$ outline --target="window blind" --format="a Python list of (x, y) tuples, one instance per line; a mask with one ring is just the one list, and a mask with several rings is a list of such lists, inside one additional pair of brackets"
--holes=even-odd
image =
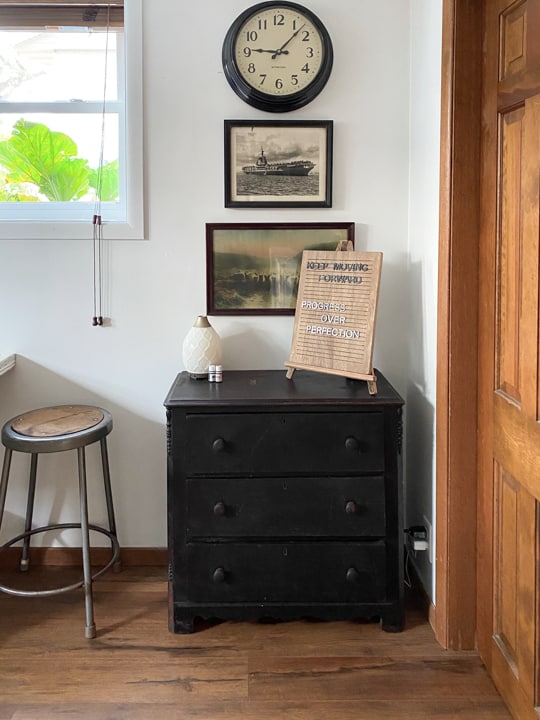
[(40, 28), (53, 26), (66, 27), (79, 27), (102, 28), (107, 26), (107, 17), (111, 27), (124, 27), (124, 2), (118, 0), (107, 3), (91, 3), (78, 0), (72, 0), (68, 3), (51, 1), (45, 2), (37, 2), (33, 0), (20, 0), (16, 2), (9, 0), (0, 0), (0, 27)]

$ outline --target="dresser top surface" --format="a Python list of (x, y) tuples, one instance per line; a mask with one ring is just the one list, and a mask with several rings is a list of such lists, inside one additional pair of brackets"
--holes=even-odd
[(223, 382), (217, 383), (192, 379), (187, 372), (181, 372), (176, 378), (164, 402), (165, 407), (192, 406), (240, 405), (245, 406), (278, 405), (299, 405), (400, 406), (405, 403), (393, 387), (379, 371), (375, 370), (377, 378), (377, 394), (369, 395), (367, 382), (329, 374), (300, 370), (295, 373), (291, 379), (287, 379), (285, 370), (235, 370), (223, 372)]

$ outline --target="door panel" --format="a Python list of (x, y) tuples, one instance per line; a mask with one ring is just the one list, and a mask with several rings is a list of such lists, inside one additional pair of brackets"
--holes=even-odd
[[(480, 259), (481, 300), (479, 306), (480, 347), (479, 380), (479, 514), (484, 518), (491, 515), (491, 521), (480, 525), (478, 576), (490, 570), (491, 579), (479, 581), (479, 649), (496, 684), (517, 719), (539, 720), (540, 602), (539, 503), (540, 499), (539, 340), (540, 120), (540, 2), (536, 0), (485, 0), (485, 35), (483, 159), (483, 198)], [(491, 563), (482, 565), (481, 558), (491, 557)]]
[(514, 478), (497, 465), (495, 475), (496, 493), (495, 546), (493, 639), (516, 681), (520, 682), (530, 697), (534, 697), (534, 670), (530, 660), (534, 658), (535, 648), (534, 616), (535, 602), (534, 566), (535, 562), (534, 537), (536, 503)]
[(509, 8), (503, 10), (501, 14), (501, 58), (500, 79), (504, 80), (516, 75), (524, 70), (526, 66), (525, 30), (527, 3), (521, 1), (516, 3), (512, 3)]
[(520, 402), (520, 349), (521, 327), (520, 298), (522, 266), (520, 211), (522, 136), (524, 109), (520, 108), (503, 115), (501, 122), (501, 170), (503, 174), (501, 184), (501, 231), (499, 236), (498, 259), (498, 284), (499, 292), (496, 329), (497, 367), (497, 387), (511, 399)]
[(527, 419), (522, 410), (514, 406), (505, 398), (496, 393), (493, 402), (493, 413), (494, 433), (493, 456), (535, 497), (540, 497), (540, 480), (539, 476), (540, 460), (540, 428), (538, 422)]

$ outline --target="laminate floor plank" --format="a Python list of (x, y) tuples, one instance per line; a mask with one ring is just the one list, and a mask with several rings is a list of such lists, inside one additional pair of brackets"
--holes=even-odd
[(438, 657), (410, 658), (378, 657), (374, 658), (328, 657), (289, 657), (276, 658), (249, 658), (249, 698), (255, 700), (324, 700), (328, 697), (344, 697), (361, 701), (387, 699), (389, 691), (389, 678), (392, 679), (391, 691), (393, 700), (406, 700), (412, 696), (417, 699), (436, 696), (441, 700), (454, 697), (482, 698), (493, 694), (493, 686), (478, 658), (452, 658), (445, 660)]
[(46, 675), (43, 671), (44, 658), (16, 658), (3, 670), (1, 684), (3, 702), (14, 703), (24, 695), (25, 701), (32, 703), (66, 702), (88, 704), (100, 698), (112, 703), (181, 703), (187, 697), (203, 696), (218, 701), (229, 699), (247, 698), (247, 664), (226, 658), (169, 657), (150, 653), (146, 656), (139, 655), (138, 661), (133, 662), (133, 656), (126, 652), (115, 652), (113, 657), (89, 658), (87, 654), (71, 651), (68, 658), (54, 658), (54, 666)]
[[(293, 647), (295, 657), (305, 656), (310, 657), (319, 655), (324, 647), (325, 656), (362, 656), (375, 657), (390, 654), (394, 657), (402, 655), (406, 657), (423, 657), (426, 653), (446, 658), (452, 653), (443, 649), (434, 641), (433, 632), (429, 624), (419, 610), (412, 608), (407, 612), (406, 629), (404, 633), (387, 633), (382, 631), (378, 622), (355, 621), (347, 622), (282, 622), (266, 626), (265, 633), (256, 639), (264, 656), (287, 656)], [(233, 640), (235, 631), (234, 624), (228, 623), (219, 631), (224, 639), (228, 636)], [(249, 647), (254, 653), (257, 649), (255, 641)], [(466, 653), (459, 653), (459, 657), (464, 657)]]
[(94, 704), (90, 706), (70, 705), (29, 705), (5, 706), (4, 715), (0, 710), (0, 720), (89, 720), (153, 720), (210, 720), (295, 720), (509, 720), (510, 716), (499, 701), (487, 700), (480, 701), (456, 700), (443, 704), (436, 701), (368, 701), (364, 703), (340, 701), (320, 703), (240, 702), (225, 702), (218, 705), (189, 700), (181, 705), (173, 704)]
[[(166, 567), (126, 568), (119, 573), (108, 573), (94, 583), (94, 592), (97, 638), (88, 641), (84, 636), (84, 602), (82, 590), (41, 598), (18, 598), (0, 592), (0, 720), (171, 720), (392, 720), (511, 720), (509, 715), (476, 653), (448, 652), (438, 646), (420, 605), (409, 599), (405, 632), (384, 633), (377, 622), (328, 622), (306, 621), (256, 623), (205, 621), (193, 634), (179, 635), (168, 632)], [(27, 575), (2, 571), (2, 580), (31, 587), (36, 584), (65, 584), (78, 575), (76, 568), (35, 568)]]

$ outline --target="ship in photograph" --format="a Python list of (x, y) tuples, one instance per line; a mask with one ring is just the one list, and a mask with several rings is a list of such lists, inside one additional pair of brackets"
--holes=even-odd
[(264, 153), (264, 150), (261, 146), (261, 153), (258, 157), (255, 165), (242, 166), (242, 171), (246, 174), (265, 175), (298, 176), (307, 176), (315, 166), (314, 162), (307, 160), (299, 160), (283, 162), (277, 162), (273, 163), (268, 161)]

